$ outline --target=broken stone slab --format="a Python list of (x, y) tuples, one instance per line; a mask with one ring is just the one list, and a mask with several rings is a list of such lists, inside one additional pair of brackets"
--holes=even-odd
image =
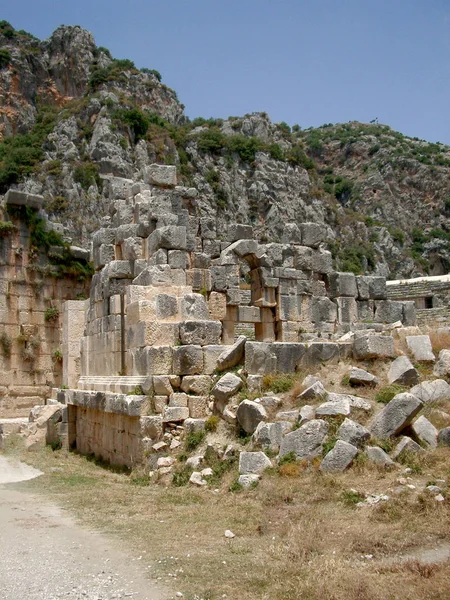
[(33, 209), (38, 210), (42, 208), (44, 198), (40, 195), (32, 194), (14, 189), (9, 189), (5, 195), (5, 203), (10, 205), (21, 206), (27, 206)]
[(226, 349), (219, 357), (217, 361), (217, 370), (222, 371), (231, 368), (239, 364), (242, 360), (244, 356), (245, 348), (247, 337), (242, 335), (238, 337), (238, 338), (234, 344)]
[(387, 336), (371, 334), (366, 335), (362, 335), (354, 340), (353, 350), (354, 356), (357, 360), (364, 360), (374, 358), (394, 358), (396, 355), (394, 347), (394, 340), (392, 336)]
[(333, 416), (342, 415), (349, 416), (351, 411), (350, 404), (347, 398), (341, 397), (333, 401), (329, 401), (322, 404), (316, 409), (316, 417), (325, 416)]
[(181, 384), (181, 390), (189, 394), (204, 395), (208, 395), (210, 391), (212, 382), (212, 378), (208, 375), (187, 375), (183, 377)]
[(378, 414), (373, 421), (371, 429), (372, 435), (378, 438), (383, 439), (388, 438), (401, 432), (406, 426), (410, 424), (418, 412), (422, 409), (423, 405), (422, 401), (411, 393), (405, 392), (396, 395)]
[(450, 386), (444, 379), (438, 379), (431, 381), (425, 381), (417, 385), (410, 389), (410, 393), (418, 397), (422, 402), (426, 403), (443, 400), (450, 400)]
[(450, 427), (445, 427), (439, 431), (438, 438), (438, 444), (441, 444), (446, 446), (450, 446)]
[(257, 485), (258, 484), (260, 479), (260, 475), (256, 474), (252, 474), (248, 473), (249, 474), (243, 474), (239, 476), (238, 480), (238, 484), (244, 489), (248, 489)]
[(292, 423), (287, 421), (279, 421), (271, 423), (266, 423), (261, 421), (256, 428), (252, 438), (255, 445), (258, 445), (266, 449), (278, 450), (279, 447), (284, 434), (291, 430), (292, 426)]
[(306, 405), (300, 408), (298, 419), (298, 424), (302, 425), (306, 422), (315, 419), (315, 408), (309, 405)]
[(277, 357), (272, 351), (272, 344), (263, 342), (253, 342), (247, 341), (245, 349), (245, 370), (248, 374), (259, 375), (263, 375), (276, 372), (277, 370)]
[(204, 455), (198, 455), (190, 457), (186, 460), (186, 465), (192, 468), (198, 468), (201, 463), (202, 463), (204, 459)]
[(256, 400), (254, 401), (260, 404), (265, 408), (268, 409), (274, 409), (278, 407), (282, 404), (282, 400), (280, 398), (273, 396), (263, 396), (259, 398), (254, 399)]
[(222, 376), (212, 389), (211, 393), (217, 401), (221, 402), (225, 402), (232, 396), (242, 387), (243, 383), (239, 377), (233, 373), (228, 373)]
[(401, 355), (394, 360), (391, 365), (388, 372), (388, 380), (389, 384), (414, 385), (418, 382), (419, 377), (417, 371), (407, 356)]
[(415, 435), (420, 440), (428, 445), (433, 448), (437, 448), (437, 443), (439, 431), (434, 426), (425, 416), (421, 415), (412, 425), (412, 429)]
[(175, 458), (167, 456), (168, 457), (161, 457), (157, 459), (157, 469), (163, 468), (166, 467), (171, 467), (176, 462)]
[(231, 425), (236, 426), (237, 424), (236, 412), (237, 408), (235, 407), (225, 406), (225, 408), (223, 409), (221, 417), (223, 418), (223, 420)]
[(291, 452), (293, 452), (297, 458), (310, 460), (322, 454), (323, 443), (328, 431), (328, 422), (319, 419), (315, 419), (306, 423), (296, 430), (285, 435), (280, 446), (280, 458)]
[(150, 438), (153, 440), (158, 439), (162, 436), (163, 432), (162, 417), (158, 415), (154, 415), (150, 416), (141, 416), (140, 419), (141, 436), (144, 437)]
[(418, 335), (416, 336), (406, 336), (406, 342), (409, 349), (413, 355), (415, 361), (422, 362), (435, 362), (435, 356), (433, 352), (430, 337), (427, 335)]
[(260, 474), (266, 469), (272, 466), (271, 462), (264, 452), (244, 452), (246, 451), (240, 453), (239, 460), (239, 474)]
[(351, 444), (342, 440), (337, 440), (335, 447), (327, 453), (322, 462), (319, 469), (323, 472), (341, 472), (350, 466), (358, 452), (358, 448)]
[(434, 375), (438, 377), (445, 377), (450, 375), (450, 350), (444, 349), (439, 352), (438, 360), (435, 365), (433, 372)]
[(267, 413), (264, 407), (253, 401), (245, 400), (240, 403), (236, 413), (236, 417), (240, 425), (245, 432), (249, 434), (253, 434), (258, 426), (261, 422), (267, 420)]
[(368, 386), (377, 385), (378, 381), (377, 377), (365, 370), (357, 367), (351, 367), (350, 371), (348, 375), (349, 379), (349, 384), (357, 386)]
[(337, 437), (342, 440), (359, 448), (364, 446), (366, 442), (370, 439), (370, 432), (364, 427), (358, 423), (350, 419), (346, 418), (342, 424), (339, 428), (337, 432)]
[(392, 457), (394, 460), (399, 458), (401, 454), (406, 452), (409, 453), (423, 453), (424, 449), (418, 444), (413, 440), (407, 436), (403, 436), (401, 440), (397, 445), (392, 453)]
[(320, 382), (320, 379), (317, 377), (313, 375), (308, 375), (303, 379), (302, 384), (303, 388), (307, 388), (311, 386), (315, 383)]
[(201, 345), (190, 345), (188, 346), (173, 347), (172, 351), (173, 365), (173, 373), (177, 375), (200, 375), (203, 371), (203, 353)]
[(394, 461), (390, 457), (382, 448), (375, 446), (366, 446), (365, 453), (369, 460), (371, 462), (379, 466), (386, 468), (391, 468), (395, 466)]
[(348, 401), (351, 410), (352, 408), (363, 410), (369, 413), (372, 409), (370, 402), (363, 398), (362, 398), (348, 394), (340, 394), (332, 392), (329, 392), (327, 398), (327, 402), (341, 402), (344, 400)]
[(325, 399), (328, 394), (323, 385), (319, 380), (311, 385), (297, 396), (296, 401), (301, 402), (309, 401), (314, 400), (321, 400)]

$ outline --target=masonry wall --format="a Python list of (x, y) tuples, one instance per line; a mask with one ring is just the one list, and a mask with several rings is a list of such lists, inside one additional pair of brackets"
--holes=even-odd
[(76, 450), (83, 454), (96, 456), (114, 465), (123, 465), (131, 467), (142, 460), (142, 446), (140, 430), (140, 418), (81, 407), (76, 407)]
[[(79, 294), (88, 294), (89, 283), (81, 283), (71, 279), (56, 279), (45, 275), (45, 265), (40, 265), (34, 256), (29, 255), (29, 231), (25, 224), (15, 221), (18, 230), (0, 238), (0, 418), (26, 416), (33, 405), (45, 403), (46, 398), (50, 397), (51, 388), (61, 385), (62, 377), (62, 304), (65, 300), (75, 298)], [(53, 318), (47, 318), (53, 314)]]

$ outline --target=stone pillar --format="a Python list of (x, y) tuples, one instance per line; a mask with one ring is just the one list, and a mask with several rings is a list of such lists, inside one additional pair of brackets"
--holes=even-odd
[(223, 344), (228, 345), (234, 344), (235, 338), (235, 325), (237, 321), (238, 317), (238, 306), (227, 306), (226, 312), (226, 316), (223, 322), (222, 339)]
[(69, 300), (63, 303), (63, 327), (62, 342), (63, 364), (63, 376), (62, 380), (63, 384), (69, 388), (76, 388), (78, 380), (81, 374), (81, 350), (80, 343), (84, 332), (85, 322), (86, 301)]
[(261, 323), (255, 323), (255, 335), (256, 341), (267, 342), (275, 342), (275, 322), (274, 313), (271, 308), (261, 308)]

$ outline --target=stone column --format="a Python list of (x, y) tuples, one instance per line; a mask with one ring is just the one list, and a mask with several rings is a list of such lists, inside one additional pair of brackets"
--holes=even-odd
[(76, 388), (78, 380), (81, 374), (81, 350), (80, 343), (83, 336), (85, 325), (85, 314), (87, 306), (87, 301), (70, 300), (63, 303), (62, 307), (63, 311), (63, 327), (62, 342), (63, 364), (63, 384), (69, 388)]

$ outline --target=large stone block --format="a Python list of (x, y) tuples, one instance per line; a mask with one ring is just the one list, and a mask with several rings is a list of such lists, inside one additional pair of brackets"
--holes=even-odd
[(185, 295), (181, 300), (181, 315), (184, 320), (193, 320), (202, 321), (209, 320), (209, 313), (207, 303), (203, 295), (194, 293)]
[(403, 304), (402, 302), (387, 300), (383, 300), (375, 302), (375, 321), (379, 323), (393, 323), (398, 321), (402, 321), (403, 317)]
[(186, 226), (181, 226), (170, 225), (168, 226), (160, 227), (150, 234), (147, 240), (148, 257), (150, 256), (159, 249), (161, 248), (169, 250), (186, 250)]
[(164, 408), (162, 420), (163, 420), (163, 423), (172, 422), (178, 422), (183, 421), (189, 417), (189, 409), (186, 407), (168, 407), (168, 406)]
[(219, 357), (217, 361), (217, 370), (222, 371), (233, 367), (240, 363), (243, 358), (245, 349), (245, 345), (247, 340), (246, 336), (239, 336), (235, 343), (231, 346), (226, 347)]
[(272, 351), (272, 344), (263, 342), (253, 342), (247, 341), (245, 355), (245, 370), (248, 374), (261, 375), (272, 373), (277, 371), (277, 357)]
[(313, 419), (303, 425), (298, 429), (290, 433), (286, 434), (282, 440), (280, 448), (280, 458), (291, 452), (293, 452), (297, 458), (302, 459), (310, 460), (321, 455), (323, 447), (322, 445), (328, 432), (328, 423), (322, 420)]
[(177, 175), (176, 166), (168, 165), (152, 164), (144, 168), (144, 182), (161, 187), (166, 187), (168, 188), (175, 187), (177, 183)]
[(346, 297), (351, 297), (356, 298), (358, 294), (355, 275), (353, 273), (343, 272), (330, 272), (327, 277), (329, 295), (331, 298)]
[(357, 303), (355, 298), (347, 297), (339, 297), (334, 300), (337, 306), (338, 311), (338, 320), (341, 325), (346, 324), (350, 325), (358, 320), (358, 314)]
[(218, 402), (224, 403), (232, 396), (241, 388), (243, 384), (242, 380), (238, 376), (233, 373), (227, 373), (219, 379), (219, 380), (211, 390), (211, 394)]
[(347, 442), (339, 439), (333, 448), (324, 458), (320, 466), (320, 471), (325, 472), (341, 472), (350, 466), (358, 452), (358, 448)]
[(172, 372), (172, 346), (154, 346), (146, 348), (146, 358), (147, 372), (142, 374), (157, 375), (164, 375)]
[(292, 373), (296, 371), (300, 365), (302, 359), (307, 351), (305, 344), (300, 343), (279, 342), (271, 344), (271, 353), (276, 356), (276, 371), (282, 373)]
[(396, 356), (394, 345), (394, 339), (390, 336), (383, 336), (370, 334), (359, 337), (355, 340), (353, 350), (355, 358), (359, 360), (364, 360), (374, 358), (392, 358)]
[(240, 403), (236, 413), (236, 417), (243, 430), (248, 434), (253, 434), (261, 422), (267, 420), (267, 413), (264, 407), (259, 403), (248, 400), (245, 400)]
[(201, 374), (203, 371), (203, 356), (202, 347), (198, 345), (192, 345), (190, 346), (182, 346), (173, 348), (173, 373), (177, 375), (192, 375)]
[(222, 331), (222, 326), (220, 322), (216, 321), (187, 321), (180, 323), (180, 333), (181, 343), (186, 345), (189, 344), (197, 344), (202, 346), (218, 344), (219, 343)]
[(374, 436), (382, 439), (388, 438), (401, 432), (405, 427), (411, 423), (413, 419), (423, 406), (421, 400), (409, 393), (405, 392), (397, 395), (381, 410), (375, 418), (372, 424), (371, 431)]
[(264, 452), (241, 452), (239, 458), (239, 474), (259, 474), (263, 472), (266, 468), (271, 467), (271, 462)]
[(407, 345), (413, 356), (416, 361), (430, 362), (434, 362), (435, 356), (432, 350), (432, 346), (430, 338), (428, 335), (419, 335), (417, 336), (406, 336), (406, 341)]
[(325, 362), (335, 363), (339, 361), (340, 357), (340, 349), (339, 344), (332, 342), (314, 342), (308, 345), (306, 353), (302, 356), (301, 364), (307, 366), (313, 366), (322, 364)]
[(403, 355), (396, 358), (392, 363), (388, 372), (388, 380), (389, 384), (411, 385), (415, 385), (418, 381), (419, 376), (417, 371), (414, 367), (411, 362), (406, 356)]
[(325, 225), (320, 223), (301, 223), (300, 225), (302, 244), (313, 248), (317, 248), (322, 242), (326, 241), (327, 237), (327, 229)]
[(314, 297), (311, 307), (311, 319), (315, 324), (324, 322), (333, 323), (337, 320), (337, 308), (336, 304), (326, 297)]
[(10, 189), (6, 192), (5, 199), (5, 203), (9, 205), (22, 206), (26, 206), (33, 209), (38, 210), (42, 207), (44, 198), (40, 195), (32, 194), (15, 189)]
[(253, 443), (266, 449), (270, 449), (274, 451), (278, 451), (283, 437), (286, 433), (290, 431), (292, 427), (292, 423), (288, 421), (277, 421), (273, 423), (267, 423), (263, 421), (260, 421), (253, 434)]

